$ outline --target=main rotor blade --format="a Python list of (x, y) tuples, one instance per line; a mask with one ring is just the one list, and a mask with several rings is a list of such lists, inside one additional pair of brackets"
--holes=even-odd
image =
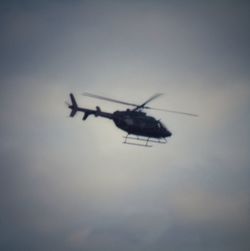
[(165, 109), (155, 108), (150, 107), (146, 106), (145, 105), (155, 99), (163, 95), (163, 93), (158, 93), (152, 96), (142, 104), (140, 105), (139, 105), (132, 103), (122, 101), (105, 97), (103, 96), (93, 94), (85, 92), (85, 93), (81, 94), (88, 97), (95, 98), (108, 101), (125, 105), (127, 105), (137, 107), (133, 110), (137, 110), (142, 108), (144, 109), (148, 109), (162, 111), (166, 112), (173, 113), (190, 116), (198, 117), (198, 115), (197, 114), (189, 113), (178, 111)]
[(118, 100), (105, 97), (89, 93), (84, 93), (81, 95), (87, 96), (93, 98), (95, 98), (108, 101), (122, 104), (131, 106), (138, 107), (138, 105), (136, 104), (126, 102)]
[(163, 93), (158, 93), (152, 96), (142, 104), (139, 106), (138, 107), (138, 108), (142, 108), (145, 107), (146, 104), (159, 97), (163, 95)]
[(184, 112), (172, 110), (165, 109), (155, 108), (149, 107), (147, 106), (143, 108), (148, 109), (160, 111), (162, 111), (166, 112), (179, 114), (184, 115), (198, 117), (198, 115), (196, 114)]

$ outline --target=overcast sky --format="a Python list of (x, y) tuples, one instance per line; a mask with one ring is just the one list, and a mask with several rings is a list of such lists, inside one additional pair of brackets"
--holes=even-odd
[[(249, 1), (153, 1), (147, 0), (121, 1), (117, 0), (97, 1), (14, 1), (1, 1), (0, 8), (0, 141), (0, 250), (75, 251), (126, 251), (202, 251), (245, 251), (250, 250), (250, 159), (249, 155), (250, 141), (249, 127), (250, 121), (250, 54), (249, 16), (250, 6)], [(65, 103), (70, 92), (75, 93), (79, 105), (93, 109), (97, 104), (103, 111), (114, 112), (128, 107), (80, 96), (85, 91), (134, 103), (142, 103), (153, 94), (161, 92), (166, 94), (151, 103), (152, 106), (195, 113), (201, 116), (195, 118), (157, 112), (149, 113), (162, 121), (173, 134), (167, 145), (155, 145), (152, 149), (121, 144), (125, 134), (109, 120), (92, 117), (83, 122), (80, 114), (71, 120)]]

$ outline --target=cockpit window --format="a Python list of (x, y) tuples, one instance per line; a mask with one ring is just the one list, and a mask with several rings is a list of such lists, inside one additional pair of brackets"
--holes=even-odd
[(166, 129), (165, 125), (159, 121), (158, 121), (157, 125), (159, 128), (163, 128)]

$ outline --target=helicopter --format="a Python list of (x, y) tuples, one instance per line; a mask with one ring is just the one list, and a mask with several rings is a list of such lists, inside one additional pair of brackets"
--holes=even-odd
[(74, 117), (77, 112), (83, 112), (83, 120), (86, 120), (90, 115), (94, 115), (96, 117), (101, 117), (113, 120), (114, 124), (119, 128), (128, 133), (124, 138), (123, 144), (128, 144), (149, 147), (153, 146), (148, 143), (158, 143), (163, 144), (167, 143), (166, 138), (170, 137), (172, 134), (162, 122), (151, 116), (148, 116), (143, 110), (148, 109), (174, 113), (191, 116), (199, 116), (195, 114), (177, 111), (164, 109), (155, 108), (147, 106), (148, 103), (159, 97), (163, 95), (162, 93), (155, 94), (149, 98), (143, 103), (139, 105), (137, 104), (122, 101), (115, 99), (105, 97), (85, 92), (83, 95), (92, 98), (94, 98), (125, 105), (135, 107), (132, 109), (128, 109), (121, 111), (116, 111), (112, 113), (103, 112), (98, 105), (95, 110), (79, 107), (73, 94), (69, 93), (71, 104), (66, 103), (68, 107), (71, 111), (70, 113), (70, 117)]

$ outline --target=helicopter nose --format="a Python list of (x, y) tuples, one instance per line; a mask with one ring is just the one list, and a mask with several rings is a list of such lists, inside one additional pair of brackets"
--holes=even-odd
[(166, 130), (166, 137), (170, 137), (172, 134), (170, 131)]

